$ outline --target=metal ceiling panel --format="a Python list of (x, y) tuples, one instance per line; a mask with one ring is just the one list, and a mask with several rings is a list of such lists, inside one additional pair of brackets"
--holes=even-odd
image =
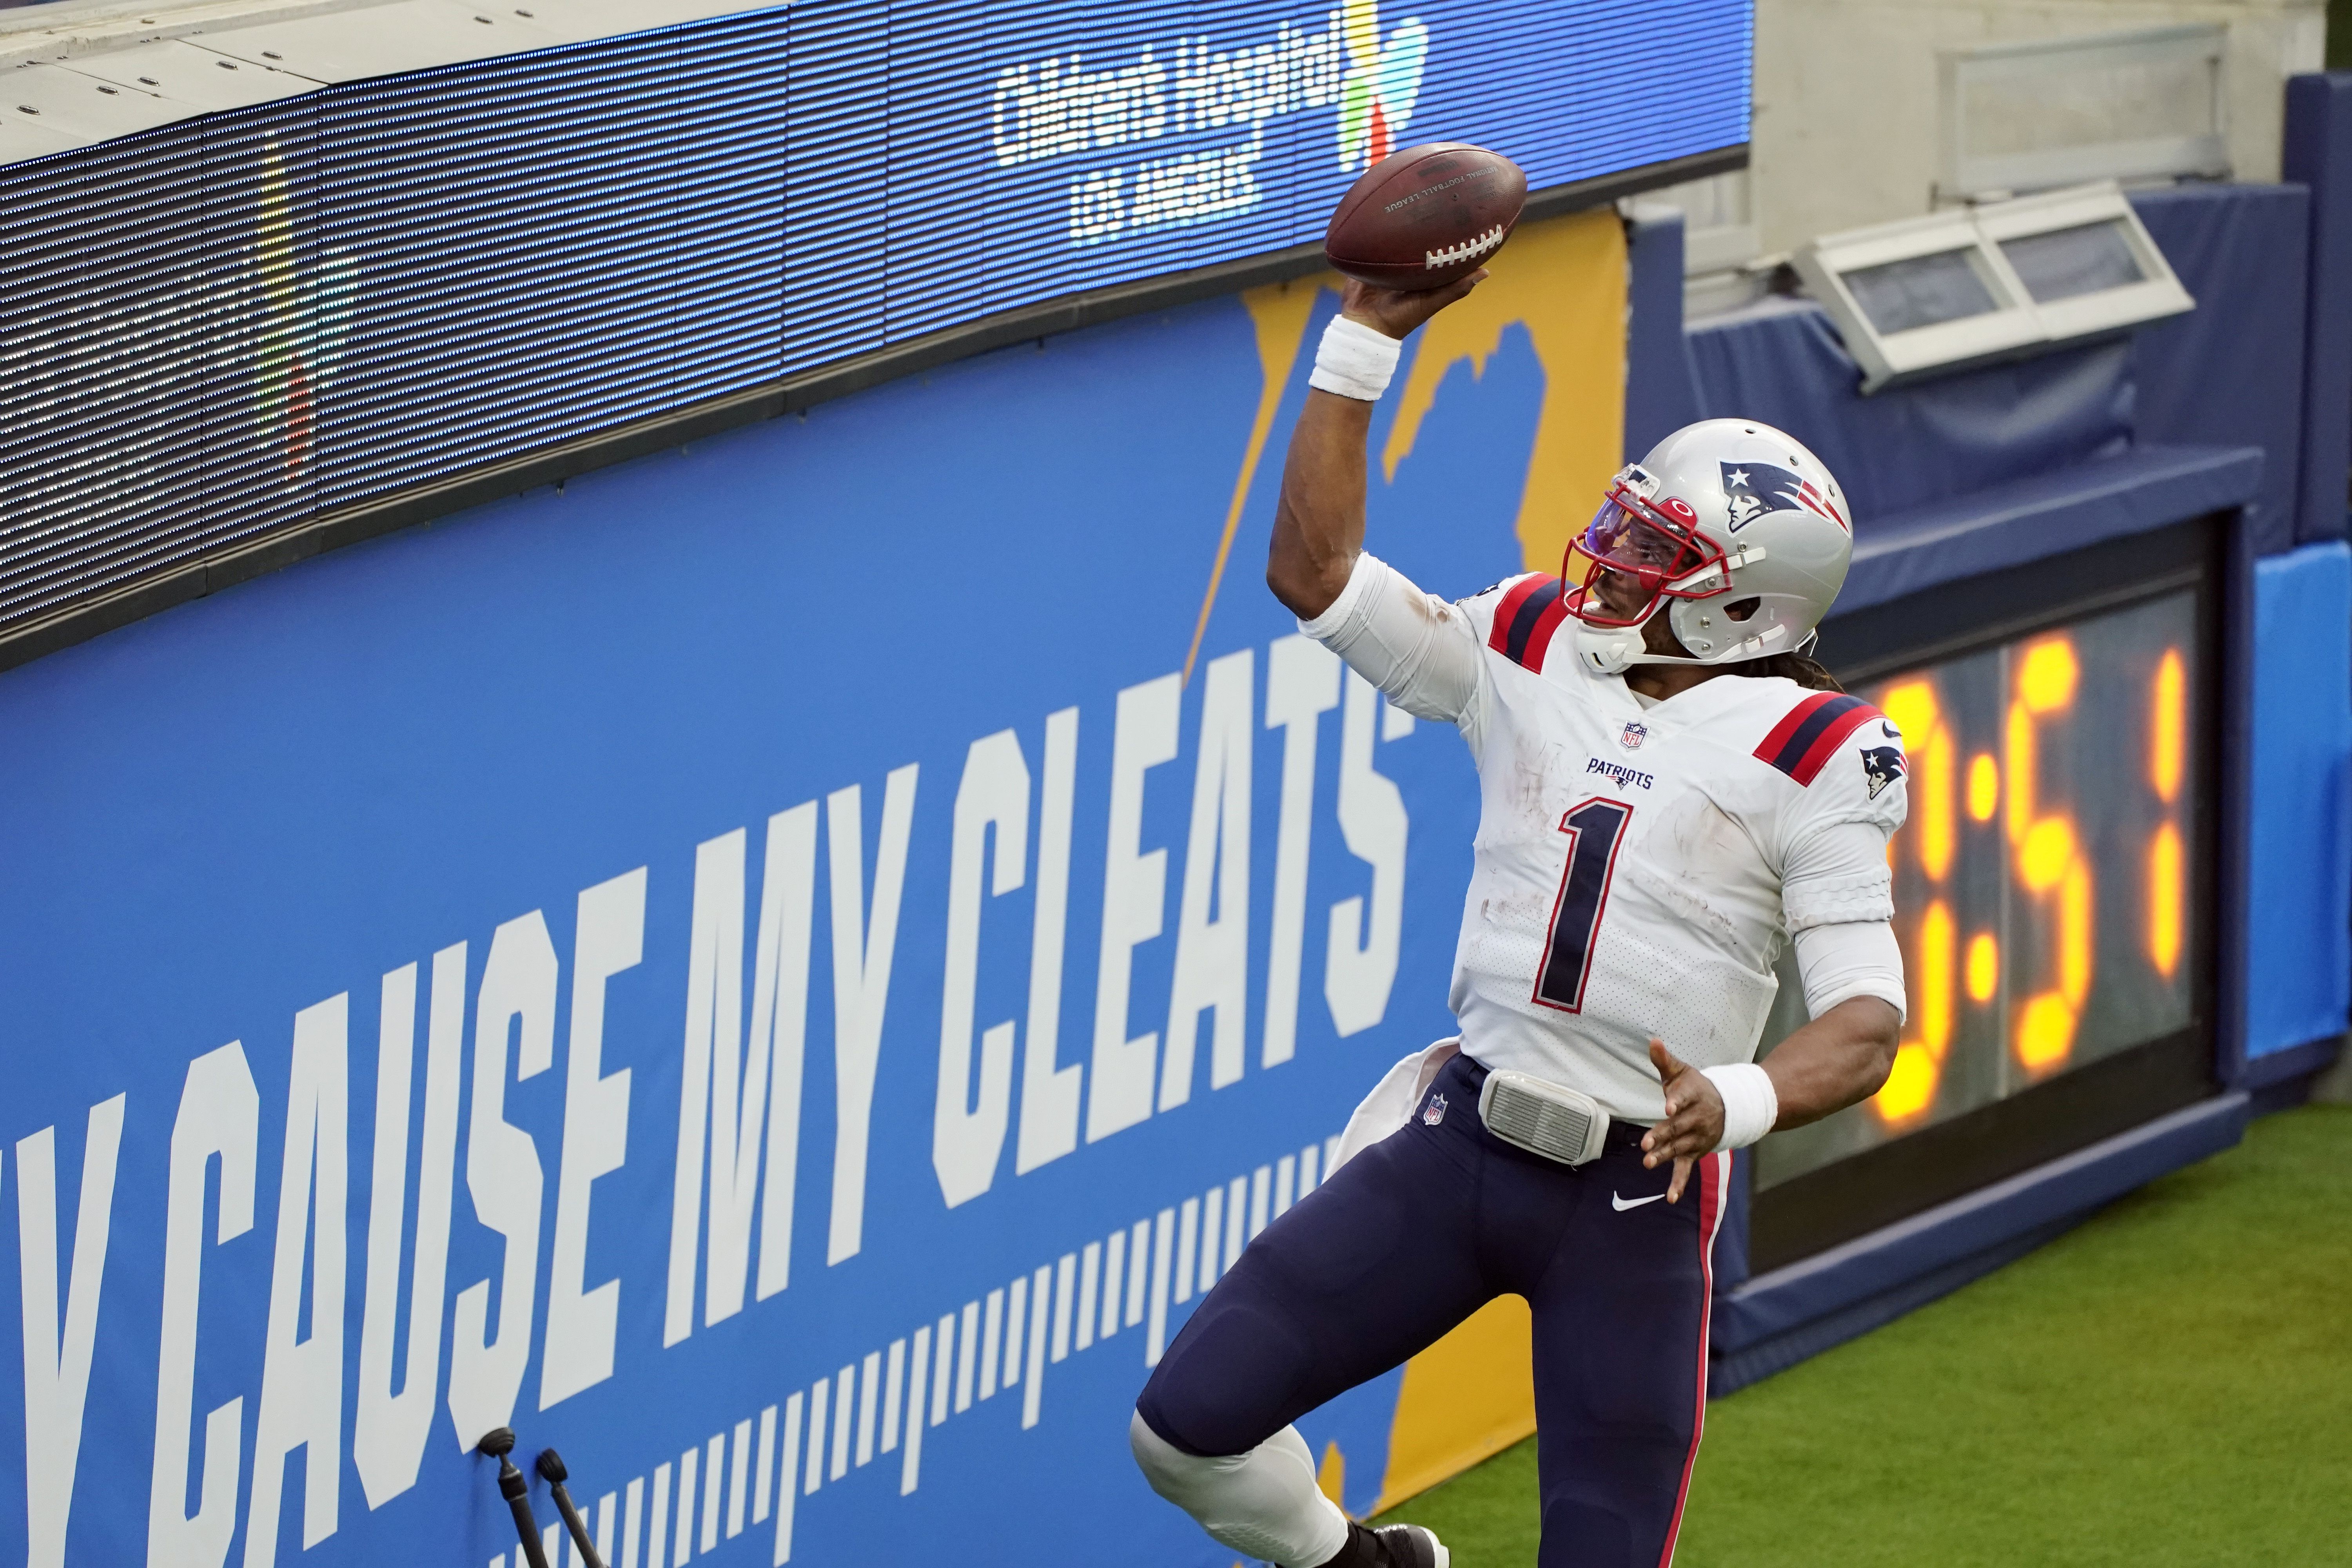
[(328, 84), (361, 81), (439, 66), (470, 62), (555, 46), (566, 39), (516, 12), (536, 6), (477, 6), (459, 0), (400, 0), (394, 4), (259, 25), (188, 34), (189, 41), (235, 59), (271, 65)]
[(0, 166), (82, 148), (96, 138), (76, 137), (38, 118), (25, 115), (15, 103), (0, 104)]
[(186, 106), (183, 114), (236, 108), (296, 96), (323, 84), (273, 66), (235, 60), (184, 40), (166, 39), (55, 61), (58, 67), (116, 86), (160, 95)]
[(19, 118), (37, 118), (42, 126), (81, 143), (103, 141), (189, 118), (201, 111), (196, 106), (163, 98), (151, 89), (117, 87), (51, 64), (37, 62), (19, 66), (0, 74), (0, 111)]
[(500, 7), (488, 14), (521, 16), (566, 42), (582, 42), (622, 36), (701, 20), (781, 7), (753, 0), (501, 0)]

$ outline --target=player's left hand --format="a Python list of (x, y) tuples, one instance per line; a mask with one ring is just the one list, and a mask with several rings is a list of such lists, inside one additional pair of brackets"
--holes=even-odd
[(1664, 1085), (1665, 1116), (1643, 1136), (1643, 1166), (1653, 1168), (1671, 1159), (1674, 1170), (1666, 1196), (1670, 1203), (1678, 1203), (1696, 1158), (1713, 1151), (1723, 1137), (1726, 1110), (1719, 1092), (1705, 1074), (1676, 1058), (1654, 1037), (1649, 1042), (1649, 1054)]

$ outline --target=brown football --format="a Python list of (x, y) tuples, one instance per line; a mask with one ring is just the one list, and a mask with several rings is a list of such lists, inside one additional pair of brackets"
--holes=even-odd
[(1527, 189), (1526, 174), (1514, 162), (1492, 151), (1462, 142), (1435, 142), (1399, 151), (1365, 172), (1341, 201), (1326, 233), (1325, 252), (1330, 266), (1346, 276), (1393, 289), (1420, 290), (1444, 287), (1486, 264), (1504, 243), (1522, 213)]

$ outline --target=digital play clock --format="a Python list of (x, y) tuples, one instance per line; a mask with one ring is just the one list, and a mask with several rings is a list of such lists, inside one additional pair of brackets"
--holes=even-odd
[[(2212, 788), (2206, 775), (2207, 598), (2210, 582), (2193, 530), (2171, 540), (2172, 570), (2029, 616), (2000, 614), (2078, 574), (2029, 569), (1859, 628), (1890, 641), (1907, 622), (1932, 645), (1909, 659), (1899, 647), (1842, 663), (1864, 671), (1848, 685), (1880, 708), (1906, 738), (1909, 819), (1889, 847), (1909, 1008), (1892, 1076), (1874, 1098), (1817, 1124), (1773, 1135), (1759, 1147), (1753, 1172), (1759, 1251), (1794, 1256), (1890, 1210), (1916, 1208), (2114, 1129), (2119, 1111), (2189, 1096), (2210, 1058), (2204, 999), (2211, 923), (2201, 849)], [(1787, 973), (1769, 1043), (1802, 1019), (1801, 990)], [(2066, 1081), (2111, 1063), (2088, 1096)], [(1991, 619), (1971, 647), (1963, 624), (1974, 612)], [(1855, 644), (1832, 623), (1826, 651)]]

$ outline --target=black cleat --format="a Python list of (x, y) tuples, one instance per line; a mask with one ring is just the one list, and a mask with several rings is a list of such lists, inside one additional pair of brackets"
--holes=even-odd
[(1390, 1525), (1375, 1531), (1351, 1521), (1348, 1543), (1331, 1567), (1365, 1568), (1450, 1568), (1450, 1553), (1437, 1537), (1426, 1528), (1409, 1524)]

